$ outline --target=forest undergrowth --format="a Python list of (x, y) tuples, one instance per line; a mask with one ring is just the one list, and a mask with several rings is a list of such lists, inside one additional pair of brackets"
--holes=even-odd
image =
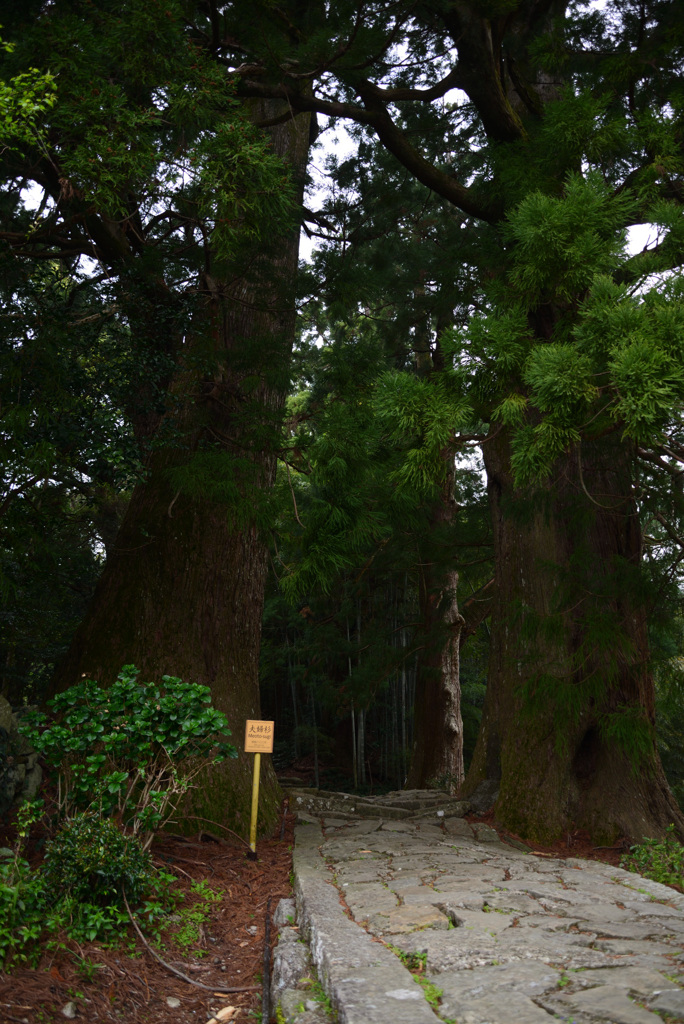
[[(246, 858), (246, 845), (209, 823), (195, 835), (181, 836), (170, 831), (156, 835), (151, 848), (153, 864), (173, 876), (174, 908), (145, 939), (169, 967), (161, 964), (129, 925), (120, 927), (118, 939), (108, 944), (69, 937), (64, 928), (49, 937), (29, 963), (18, 961), (0, 973), (0, 1020), (25, 1024), (51, 1024), (64, 1021), (71, 1012), (75, 1019), (132, 1024), (161, 1024), (205, 1021), (224, 1010), (221, 1020), (261, 1021), (266, 917), (273, 914), (279, 900), (289, 895), (294, 817), (284, 813), (274, 836), (257, 842), (257, 861)], [(46, 834), (34, 828), (25, 854), (33, 870), (42, 863)], [(11, 848), (17, 841), (16, 821), (0, 828), (0, 844)], [(207, 988), (199, 988), (175, 976), (168, 967), (181, 972)]]

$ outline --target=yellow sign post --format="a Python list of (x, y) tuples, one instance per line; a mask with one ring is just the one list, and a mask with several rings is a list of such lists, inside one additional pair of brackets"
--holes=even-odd
[(251, 859), (256, 859), (256, 842), (261, 753), (273, 753), (274, 721), (247, 720), (245, 732), (245, 752), (251, 752), (255, 753), (254, 766), (250, 831), (250, 851), (247, 856)]

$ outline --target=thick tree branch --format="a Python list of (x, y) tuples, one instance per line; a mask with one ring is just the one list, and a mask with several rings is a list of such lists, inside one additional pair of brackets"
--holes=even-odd
[(475, 5), (460, 2), (449, 5), (440, 15), (443, 24), (458, 50), (459, 60), (454, 72), (454, 86), (463, 89), (477, 109), (487, 134), (493, 141), (508, 142), (525, 137), (523, 126), (506, 93), (502, 79), (503, 65), (501, 47), (502, 19), (491, 21), (474, 10)]
[(453, 177), (432, 164), (416, 149), (410, 144), (406, 136), (393, 121), (383, 103), (378, 99), (377, 88), (369, 82), (359, 86), (359, 93), (364, 103), (363, 107), (350, 103), (328, 100), (309, 94), (304, 94), (281, 83), (275, 84), (248, 79), (240, 82), (238, 92), (246, 97), (286, 99), (294, 112), (315, 112), (328, 116), (349, 119), (373, 128), (381, 142), (417, 180), (467, 214), (491, 222), (498, 220), (504, 213), (500, 205), (475, 194), (472, 190), (464, 186)]
[(637, 448), (637, 454), (645, 461), (657, 466), (662, 469), (674, 478), (678, 478), (684, 474), (684, 469), (677, 469), (669, 464), (659, 455), (655, 452), (642, 448)]
[(329, 220), (324, 217), (320, 212), (308, 210), (306, 207), (302, 207), (304, 223), (314, 223), (331, 231), (335, 231), (335, 225)]
[(372, 85), (368, 83), (374, 94), (384, 102), (393, 102), (411, 100), (429, 102), (442, 97), (452, 89), (460, 88), (461, 76), (458, 68), (454, 68), (441, 80), (431, 87), (423, 89), (401, 87), (385, 89)]
[(453, 177), (432, 164), (416, 149), (409, 142), (406, 136), (396, 125), (385, 108), (374, 95), (372, 88), (367, 90), (364, 84), (359, 91), (367, 110), (372, 116), (372, 124), (380, 141), (416, 179), (466, 213), (486, 221), (497, 221), (503, 214), (503, 210), (500, 206), (475, 195), (472, 190), (464, 186)]

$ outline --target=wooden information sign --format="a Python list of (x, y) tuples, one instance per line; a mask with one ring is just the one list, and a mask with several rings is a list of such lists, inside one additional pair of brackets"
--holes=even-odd
[(261, 753), (273, 753), (274, 721), (247, 720), (245, 731), (245, 752), (254, 754), (254, 767), (250, 829), (250, 849), (247, 856), (251, 859), (256, 859), (256, 841)]
[(273, 749), (274, 727), (274, 721), (269, 721), (247, 720), (245, 734), (245, 752), (260, 753), (272, 753)]

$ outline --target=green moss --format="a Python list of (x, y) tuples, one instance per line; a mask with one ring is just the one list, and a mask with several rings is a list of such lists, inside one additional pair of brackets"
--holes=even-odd
[(551, 845), (563, 835), (563, 822), (554, 805), (545, 804), (540, 808), (537, 795), (531, 796), (529, 792), (529, 776), (522, 767), (508, 767), (504, 777), (506, 781), (502, 787), (496, 807), (496, 821), (509, 831), (526, 840), (543, 845)]
[[(248, 840), (251, 814), (253, 760), (250, 756), (241, 755), (237, 760), (227, 761), (214, 767), (204, 780), (202, 785), (191, 793), (178, 824), (179, 828), (188, 833), (198, 830), (198, 822), (189, 816), (193, 815), (212, 821), (231, 829), (244, 839)], [(258, 836), (262, 838), (272, 834), (278, 822), (282, 794), (270, 764), (266, 767), (262, 762), (259, 796)]]
[(438, 1012), (438, 1008), (440, 1004), (443, 992), (440, 988), (421, 975), (414, 975), (414, 979), (422, 988), (426, 1000), (435, 1012)]

